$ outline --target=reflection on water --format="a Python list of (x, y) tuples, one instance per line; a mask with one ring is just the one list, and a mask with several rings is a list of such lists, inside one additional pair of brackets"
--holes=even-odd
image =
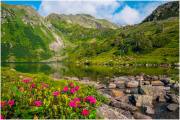
[(142, 72), (146, 74), (153, 75), (167, 75), (172, 77), (177, 76), (178, 76), (178, 69), (172, 68), (154, 67), (147, 67), (143, 66), (139, 67), (131, 66), (126, 67), (120, 66), (77, 66), (69, 64), (57, 63), (51, 63), (47, 64), (39, 63), (2, 63), (2, 66), (4, 66), (16, 69), (18, 71), (28, 73), (43, 73), (49, 75), (51, 75), (57, 78), (62, 78), (66, 76), (77, 77), (81, 78), (84, 77), (88, 77), (92, 79), (93, 80), (102, 80), (107, 77), (119, 76), (130, 75), (134, 75), (138, 74)]

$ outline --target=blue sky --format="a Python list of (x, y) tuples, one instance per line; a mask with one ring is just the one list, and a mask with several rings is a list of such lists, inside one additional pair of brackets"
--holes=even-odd
[(47, 0), (35, 1), (37, 0), (29, 1), (30, 0), (22, 1), (14, 1), (5, 0), (3, 1), (9, 4), (23, 5), (27, 5), (32, 7), (39, 12), (42, 16), (46, 16), (51, 13), (66, 14), (77, 14), (82, 13), (89, 14), (98, 18), (103, 18), (120, 25), (129, 25), (136, 24), (140, 22), (146, 17), (158, 6), (166, 2), (164, 1), (147, 1), (149, 0), (143, 1), (128, 1), (108, 0), (75, 0), (57, 0)]

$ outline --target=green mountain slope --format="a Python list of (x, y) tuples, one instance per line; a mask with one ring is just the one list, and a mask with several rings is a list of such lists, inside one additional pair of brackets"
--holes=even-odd
[[(78, 63), (93, 64), (124, 64), (128, 63), (132, 64), (137, 63), (174, 63), (178, 62), (179, 54), (179, 22), (178, 15), (171, 17), (171, 16), (166, 19), (158, 20), (154, 20), (147, 22), (142, 22), (141, 24), (119, 28), (115, 25), (105, 20), (100, 20), (93, 17), (89, 15), (84, 14), (72, 15), (62, 15), (52, 14), (44, 18), (38, 15), (36, 11), (29, 7), (19, 6), (15, 6), (3, 4), (2, 7), (2, 34), (1, 38), (2, 40), (1, 44), (2, 50), (2, 61), (53, 61), (59, 58), (66, 57), (65, 61), (69, 61)], [(163, 14), (168, 14), (168, 11), (164, 10)]]
[(41, 16), (39, 16), (35, 10), (29, 7), (19, 6), (14, 6), (3, 4), (1, 6), (2, 17), (1, 30), (2, 34), (1, 39), (1, 45), (2, 51), (1, 53), (2, 57), (2, 61), (8, 61), (12, 62), (15, 61), (40, 61), (40, 60), (49, 58), (52, 56), (52, 52), (49, 48), (49, 45), (53, 40), (54, 42), (54, 38), (52, 34), (43, 24)]

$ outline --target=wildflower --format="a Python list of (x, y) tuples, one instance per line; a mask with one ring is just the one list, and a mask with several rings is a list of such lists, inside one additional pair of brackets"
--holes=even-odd
[(0, 105), (2, 105), (0, 107), (2, 108), (6, 105), (6, 101), (0, 101)]
[(30, 87), (33, 88), (37, 87), (36, 86), (35, 83), (32, 83)]
[(71, 102), (70, 100), (69, 106), (72, 107), (80, 107), (80, 98), (74, 98)]
[(53, 92), (54, 97), (55, 96), (57, 96), (61, 93), (58, 91), (57, 91)]
[(64, 92), (67, 92), (68, 90), (68, 86), (65, 86), (63, 89)]
[(77, 92), (79, 90), (79, 86), (76, 86), (75, 89)]
[(28, 83), (33, 79), (31, 78), (25, 78), (22, 80), (23, 81), (21, 82)]
[(8, 103), (11, 108), (15, 103), (15, 101), (13, 100), (9, 100)]
[(83, 109), (81, 114), (84, 116), (88, 116), (89, 115), (89, 111), (87, 109)]
[(0, 116), (0, 120), (3, 120), (4, 118), (1, 114)]
[(88, 96), (84, 99), (87, 101), (91, 103), (91, 104), (95, 104), (96, 103), (96, 99), (92, 96)]
[(69, 106), (72, 107), (76, 107), (76, 102), (74, 101), (70, 101)]
[(72, 82), (69, 84), (72, 89), (74, 86), (74, 84)]
[(40, 101), (36, 101), (34, 102), (35, 106), (40, 107), (42, 104), (42, 102)]
[(71, 94), (74, 94), (76, 92), (75, 88), (72, 88), (70, 91)]

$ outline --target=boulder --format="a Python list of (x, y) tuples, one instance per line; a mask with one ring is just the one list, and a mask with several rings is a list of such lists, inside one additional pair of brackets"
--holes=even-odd
[(159, 80), (165, 84), (163, 85), (168, 85), (170, 82), (170, 78), (163, 78)]
[(101, 106), (97, 108), (97, 116), (98, 118), (111, 119), (126, 119), (128, 118), (116, 110), (105, 104), (101, 105)]
[(112, 83), (110, 83), (108, 87), (108, 88), (112, 89), (116, 88), (116, 84)]
[(139, 112), (135, 112), (134, 114), (134, 118), (137, 119), (153, 119), (151, 117), (143, 114)]
[(152, 96), (146, 95), (133, 95), (135, 99), (135, 104), (137, 107), (144, 106), (144, 105), (147, 106), (152, 106), (153, 98)]
[(143, 81), (144, 80), (143, 76), (137, 76), (134, 78), (138, 81)]
[(150, 81), (142, 81), (142, 85), (150, 85)]
[(177, 95), (173, 94), (167, 94), (166, 93), (165, 98), (167, 102), (179, 104), (179, 97)]
[(98, 84), (94, 87), (96, 87), (96, 89), (105, 89), (106, 87), (106, 86), (102, 84)]
[(125, 81), (123, 80), (117, 80), (113, 83), (116, 84), (116, 87), (121, 89), (125, 88)]
[(160, 81), (156, 80), (157, 81), (153, 81), (151, 82), (152, 86), (164, 86), (164, 83)]
[(122, 96), (124, 97), (116, 97), (115, 100), (125, 103), (128, 103), (129, 101), (129, 96), (127, 95)]
[(111, 89), (111, 93), (113, 97), (120, 97), (124, 96), (124, 95), (123, 91), (113, 89), (112, 91)]
[(157, 76), (152, 76), (151, 79), (152, 81), (156, 81), (160, 78)]
[(129, 88), (134, 88), (138, 87), (139, 84), (138, 81), (136, 81), (132, 80), (134, 81), (129, 81), (125, 83), (126, 87)]
[(151, 96), (153, 96), (153, 100), (156, 100), (158, 96), (164, 96), (166, 93), (164, 89), (164, 86), (155, 86), (149, 85), (145, 85), (140, 88), (144, 91), (144, 94)]
[(139, 92), (138, 93), (138, 88), (132, 88), (130, 89), (126, 89), (125, 92), (127, 94), (138, 94)]
[(176, 111), (178, 109), (179, 105), (177, 104), (169, 104), (167, 107), (168, 110), (171, 111)]
[(148, 114), (152, 115), (155, 114), (155, 110), (151, 107), (149, 106), (145, 106), (145, 113)]
[(132, 111), (136, 111), (137, 109), (138, 108), (134, 106), (126, 103), (121, 102), (114, 100), (113, 99), (110, 103), (111, 106), (119, 108), (125, 110)]

